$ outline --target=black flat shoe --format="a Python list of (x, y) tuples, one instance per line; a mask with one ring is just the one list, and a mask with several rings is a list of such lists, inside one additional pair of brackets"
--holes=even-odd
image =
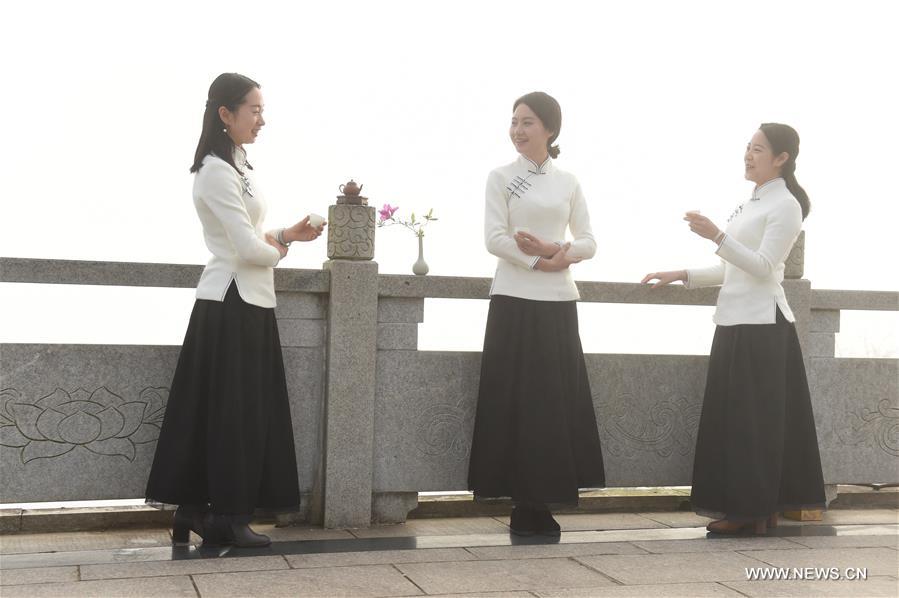
[(535, 512), (531, 509), (520, 506), (516, 506), (511, 513), (510, 524), (510, 529), (511, 533), (521, 536), (529, 536), (533, 535), (537, 532), (537, 528), (535, 524), (534, 516)]
[(553, 518), (552, 513), (548, 510), (535, 511), (534, 520), (536, 529), (538, 534), (549, 536), (559, 536), (561, 532), (561, 528), (557, 521)]
[(190, 532), (192, 531), (201, 538), (205, 538), (205, 529), (204, 520), (206, 513), (206, 508), (197, 506), (181, 505), (176, 510), (173, 517), (172, 534), (172, 539), (173, 545), (180, 546), (189, 545), (190, 541)]
[(207, 534), (203, 542), (213, 545), (231, 545), (237, 547), (264, 547), (271, 545), (271, 539), (265, 535), (255, 533), (249, 526), (249, 516), (214, 515), (210, 514), (206, 520), (206, 528)]

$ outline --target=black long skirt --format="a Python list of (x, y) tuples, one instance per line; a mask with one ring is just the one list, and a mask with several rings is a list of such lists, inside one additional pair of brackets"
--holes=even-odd
[(484, 341), (476, 416), (469, 468), (468, 485), (477, 498), (509, 498), (519, 503), (548, 504), (577, 504), (579, 488), (604, 486), (605, 481), (602, 455), (588, 378), (578, 330), (576, 302), (536, 301), (496, 295), (491, 298)]
[(299, 509), (300, 499), (292, 426), (280, 343), (274, 309), (260, 307), (243, 302), (233, 281), (223, 302), (196, 299), (173, 380), (146, 492), (148, 502), (195, 505), (209, 504), (214, 512), (222, 514), (249, 514), (258, 511), (286, 511)]
[(726, 517), (736, 521), (762, 518), (779, 511), (807, 508), (822, 508), (825, 503), (823, 477), (809, 390), (801, 349), (795, 328), (778, 310), (775, 324), (718, 326), (713, 341), (697, 442), (693, 472), (692, 505), (697, 513), (716, 518)]

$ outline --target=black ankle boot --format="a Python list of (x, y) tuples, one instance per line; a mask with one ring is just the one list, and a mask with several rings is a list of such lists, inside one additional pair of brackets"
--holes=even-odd
[(172, 536), (173, 545), (188, 545), (190, 542), (190, 532), (192, 531), (201, 538), (205, 538), (205, 531), (204, 518), (207, 510), (205, 506), (187, 505), (180, 505), (175, 512), (173, 517)]
[(511, 533), (522, 536), (530, 536), (537, 532), (534, 517), (535, 512), (531, 509), (520, 505), (516, 505), (511, 513), (510, 524), (510, 529)]
[(535, 512), (534, 517), (535, 527), (538, 534), (549, 536), (556, 536), (560, 535), (561, 531), (560, 525), (558, 523), (553, 517), (551, 512), (547, 509), (543, 509)]
[(268, 536), (255, 533), (249, 526), (250, 516), (226, 515), (210, 515), (206, 520), (207, 530), (207, 535), (204, 539), (206, 543), (220, 545), (232, 545), (236, 547), (264, 547), (270, 545), (271, 541)]

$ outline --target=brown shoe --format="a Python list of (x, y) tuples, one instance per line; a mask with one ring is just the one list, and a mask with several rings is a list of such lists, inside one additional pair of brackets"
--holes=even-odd
[(739, 522), (726, 519), (722, 519), (710, 522), (707, 526), (707, 530), (713, 533), (727, 535), (749, 534), (764, 535), (767, 530), (767, 519), (761, 519), (753, 521)]

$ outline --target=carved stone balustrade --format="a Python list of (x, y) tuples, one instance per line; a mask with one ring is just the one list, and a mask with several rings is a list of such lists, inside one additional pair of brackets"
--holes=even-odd
[[(402, 521), (417, 501), (417, 491), (466, 490), (466, 475), (480, 365), (480, 352), (418, 351), (417, 326), (424, 318), (424, 298), (487, 299), (490, 279), (378, 275), (375, 262), (335, 260), (321, 270), (276, 270), (277, 308), (292, 412), (303, 505), (310, 520), (332, 527), (368, 525), (372, 521)], [(137, 346), (2, 344), (0, 348), (0, 501), (5, 503), (142, 497), (179, 346)], [(784, 282), (806, 356), (826, 483), (899, 483), (899, 359), (835, 359), (833, 349), (841, 309), (895, 311), (899, 308), (899, 292), (813, 290), (807, 280), (791, 278)], [(609, 486), (689, 485), (707, 361), (702, 355), (588, 354), (587, 361)], [(195, 287), (202, 267), (165, 264), (136, 264), (0, 258), (0, 282), (186, 287)], [(580, 282), (584, 302), (684, 305), (714, 305), (718, 290), (651, 289), (639, 284)]]

